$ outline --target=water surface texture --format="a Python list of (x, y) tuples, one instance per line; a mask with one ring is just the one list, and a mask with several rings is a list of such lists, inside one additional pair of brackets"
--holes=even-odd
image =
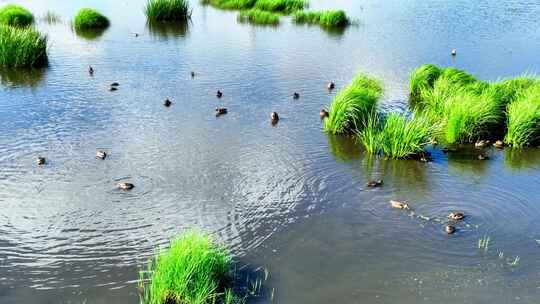
[[(312, 0), (312, 8), (344, 8), (358, 23), (341, 32), (327, 32), (318, 27), (296, 26), (285, 16), (278, 27), (259, 27), (236, 23), (236, 12), (222, 11), (193, 2), (193, 20), (188, 25), (172, 27), (147, 27), (142, 9), (144, 1), (18, 0), (38, 17), (51, 10), (63, 19), (53, 25), (38, 19), (37, 27), (50, 35), (49, 68), (28, 72), (0, 71), (0, 303), (137, 303), (137, 271), (154, 252), (187, 227), (196, 227), (212, 234), (230, 248), (239, 263), (268, 268), (271, 274), (265, 288), (274, 291), (274, 303), (538, 303), (540, 299), (540, 190), (540, 149), (488, 151), (491, 161), (477, 162), (475, 148), (446, 155), (434, 149), (434, 163), (367, 158), (352, 140), (324, 135), (317, 112), (334, 97), (326, 89), (327, 81), (334, 80), (339, 90), (360, 70), (384, 79), (386, 90), (382, 110), (405, 111), (407, 107), (408, 74), (418, 65), (429, 63), (466, 69), (481, 79), (492, 80), (540, 71), (540, 3), (526, 0), (472, 1)], [(79, 8), (92, 5), (110, 18), (112, 26), (104, 32), (82, 37), (71, 31), (70, 20)], [(451, 238), (442, 233), (446, 215), (456, 209), (468, 215)], [(390, 199), (407, 200), (418, 216), (388, 208)], [(114, 189), (117, 181), (130, 181), (137, 187), (126, 193)], [(383, 188), (370, 190), (363, 185), (371, 178), (384, 179)], [(216, 106), (226, 106), (230, 113), (217, 119), (213, 113)], [(96, 149), (106, 149), (110, 156), (104, 161), (94, 159)], [(282, 118), (276, 127), (270, 124), (269, 113), (276, 110)], [(488, 250), (478, 248), (479, 238), (490, 237)], [(37, 155), (49, 159), (43, 168), (35, 165)], [(108, 92), (110, 82), (120, 82), (119, 91)], [(162, 106), (165, 97), (174, 101), (170, 109)], [(92, 78), (86, 73), (89, 64), (96, 70)], [(225, 93), (221, 100), (214, 97), (218, 88)], [(251, 302), (270, 303), (269, 298), (257, 298)], [(299, 101), (291, 98), (294, 91), (301, 93)], [(451, 49), (456, 47), (458, 56), (450, 56)]]

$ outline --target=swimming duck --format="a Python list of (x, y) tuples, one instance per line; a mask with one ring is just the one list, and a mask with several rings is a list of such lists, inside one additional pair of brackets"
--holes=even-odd
[(451, 54), (452, 56), (456, 56), (457, 55), (457, 51), (455, 48), (451, 50)]
[(299, 99), (300, 98), (300, 94), (296, 92), (294, 92), (293, 95), (293, 99)]
[(483, 154), (479, 154), (478, 156), (478, 160), (489, 160), (489, 157), (488, 156)]
[(90, 67), (89, 65), (88, 72), (91, 77), (94, 73), (94, 70), (91, 65)]
[(498, 149), (502, 149), (504, 148), (504, 144), (503, 141), (499, 140), (497, 140), (493, 145), (494, 147)]
[(132, 183), (122, 182), (123, 183), (118, 183), (117, 186), (119, 189), (124, 190), (130, 190), (134, 188), (135, 187)]
[(323, 119), (329, 117), (329, 114), (327, 110), (323, 109), (321, 109), (320, 114), (320, 118)]
[(446, 225), (445, 228), (445, 232), (450, 235), (450, 234), (454, 234), (456, 230), (456, 228), (454, 226), (450, 225)]
[(109, 85), (112, 87), (118, 87), (119, 85), (119, 83), (118, 82), (114, 82)]
[(116, 91), (119, 89), (115, 86), (111, 86), (109, 87), (109, 91), (113, 92), (111, 91)]
[(195, 77), (195, 72), (193, 71), (192, 70), (190, 74), (192, 79), (193, 78)]
[(137, 33), (134, 34), (136, 38), (137, 37), (140, 35)]
[(46, 163), (46, 159), (43, 157), (38, 157), (36, 161), (37, 165), (41, 165), (40, 166), (45, 164)]
[(99, 159), (103, 160), (107, 157), (107, 153), (105, 151), (99, 150), (96, 153), (96, 158)]
[(368, 187), (374, 188), (375, 187), (379, 187), (383, 185), (383, 180), (374, 180), (370, 181), (367, 181), (369, 182), (365, 185)]
[(327, 86), (328, 90), (333, 90), (335, 87), (335, 83), (333, 82), (329, 82)]
[(465, 216), (464, 213), (460, 212), (451, 212), (448, 216), (448, 217), (450, 220), (459, 221), (463, 219), (464, 219)]
[(221, 98), (223, 95), (223, 94), (219, 89), (216, 94), (217, 98)]
[(409, 205), (407, 203), (394, 200), (391, 200), (390, 203), (392, 208), (399, 209), (407, 210), (410, 209)]
[(486, 146), (489, 142), (488, 140), (479, 140), (475, 143), (475, 147), (478, 148), (482, 148)]
[(216, 113), (216, 116), (218, 116), (222, 115), (227, 114), (227, 109), (225, 108), (219, 108), (219, 107), (215, 109)]
[(271, 112), (270, 116), (271, 120), (273, 123), (277, 123), (279, 120), (279, 116), (277, 112)]
[(169, 107), (173, 104), (172, 103), (168, 98), (166, 99), (165, 99), (164, 103), (163, 103), (165, 107)]

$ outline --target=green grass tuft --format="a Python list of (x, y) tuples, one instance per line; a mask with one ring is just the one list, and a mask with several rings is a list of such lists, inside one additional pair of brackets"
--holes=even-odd
[(170, 249), (158, 253), (154, 260), (149, 263), (148, 270), (140, 273), (139, 286), (142, 302), (149, 304), (195, 304), (228, 303), (238, 302), (236, 296), (226, 286), (230, 283), (231, 259), (227, 250), (222, 247), (215, 245), (209, 236), (195, 232), (187, 232), (181, 237), (171, 242)]
[(294, 14), (293, 19), (294, 22), (298, 23), (317, 24), (323, 27), (331, 28), (336, 27), (344, 27), (350, 24), (350, 20), (347, 16), (345, 12), (341, 10), (328, 10), (324, 11), (299, 11)]
[(540, 136), (540, 85), (535, 85), (516, 97), (516, 100), (508, 105), (507, 112), (508, 120), (507, 124), (508, 130), (505, 139), (506, 143), (514, 147), (519, 148), (535, 143), (537, 143)]
[(376, 108), (377, 103), (383, 92), (382, 84), (377, 80), (363, 74), (358, 74), (352, 82), (338, 93), (332, 102), (329, 109), (329, 115), (324, 122), (324, 130), (329, 133), (334, 134), (349, 134), (354, 133), (363, 128), (367, 122), (371, 114)]
[(255, 4), (256, 0), (202, 0), (202, 4), (215, 6), (216, 7), (223, 9), (235, 10), (239, 10), (252, 9)]
[(0, 66), (11, 67), (39, 67), (45, 65), (47, 62), (47, 37), (39, 32), (30, 27), (20, 28), (3, 25), (0, 25)]
[(255, 24), (264, 25), (275, 25), (279, 24), (279, 15), (271, 12), (264, 11), (257, 9), (252, 9), (248, 10), (242, 11), (238, 14), (238, 20), (241, 22), (247, 22)]
[(149, 21), (155, 22), (187, 21), (191, 16), (191, 11), (188, 0), (148, 0), (148, 1), (145, 7), (145, 12)]
[(77, 14), (74, 19), (74, 26), (76, 31), (80, 31), (96, 29), (104, 29), (108, 27), (110, 23), (108, 19), (96, 10), (89, 8), (82, 8)]
[(0, 24), (8, 25), (13, 26), (28, 26), (34, 22), (34, 18), (32, 14), (27, 10), (21, 6), (12, 4), (10, 4), (0, 8)]
[(274, 12), (278, 12), (286, 14), (292, 13), (296, 11), (304, 9), (307, 5), (307, 2), (303, 0), (257, 0), (255, 3), (254, 8), (266, 11)]

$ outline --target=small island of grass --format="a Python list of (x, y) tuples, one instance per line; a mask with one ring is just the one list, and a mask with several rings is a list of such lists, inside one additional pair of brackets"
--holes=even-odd
[(344, 27), (350, 24), (350, 20), (346, 14), (343, 10), (327, 10), (325, 11), (300, 11), (296, 12), (293, 16), (293, 22), (301, 24), (316, 24), (328, 28)]
[(93, 9), (89, 8), (82, 8), (77, 14), (74, 19), (74, 26), (77, 31), (94, 30), (104, 29), (108, 27), (110, 23), (109, 22), (108, 18), (103, 15), (97, 11)]
[(173, 22), (184, 21), (188, 20), (191, 16), (191, 10), (189, 4), (187, 0), (148, 0), (148, 1), (145, 7), (145, 12), (147, 16), (149, 22)]
[(0, 24), (8, 25), (13, 26), (28, 26), (34, 22), (34, 18), (32, 14), (22, 6), (11, 4), (3, 6), (0, 10)]
[(0, 66), (9, 67), (39, 67), (45, 65), (47, 62), (47, 37), (31, 27), (26, 27), (22, 28), (4, 25), (0, 25)]
[(238, 14), (238, 20), (241, 22), (248, 22), (253, 24), (266, 25), (275, 25), (279, 24), (279, 15), (274, 13), (260, 10), (256, 9), (252, 9), (248, 10), (242, 11)]

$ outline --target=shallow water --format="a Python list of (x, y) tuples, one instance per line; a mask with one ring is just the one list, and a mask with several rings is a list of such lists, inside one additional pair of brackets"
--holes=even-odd
[[(423, 63), (450, 65), (467, 70), (482, 79), (492, 80), (540, 70), (539, 4), (533, 1), (374, 1), (312, 1), (312, 7), (343, 8), (359, 22), (341, 33), (328, 33), (319, 28), (293, 25), (285, 17), (279, 27), (256, 27), (236, 23), (236, 14), (194, 4), (193, 22), (182, 28), (147, 28), (141, 6), (145, 1), (93, 1), (92, 5), (110, 17), (112, 26), (102, 34), (81, 37), (70, 31), (69, 20), (86, 1), (17, 1), (42, 17), (49, 9), (62, 17), (60, 24), (37, 23), (50, 37), (50, 67), (33, 72), (1, 71), (0, 80), (0, 303), (135, 303), (137, 271), (155, 250), (184, 229), (194, 226), (214, 234), (234, 252), (237, 262), (270, 270), (265, 293), (274, 290), (274, 303), (286, 303), (538, 303), (540, 291), (540, 231), (538, 226), (540, 191), (540, 149), (532, 148), (522, 152), (488, 150), (492, 160), (481, 162), (474, 160), (479, 151), (471, 148), (447, 155), (435, 149), (432, 164), (367, 158), (354, 142), (346, 138), (328, 137), (321, 130), (318, 112), (334, 95), (325, 91), (327, 81), (334, 80), (340, 89), (361, 69), (384, 79), (386, 94), (381, 107), (386, 110), (406, 110), (408, 72)], [(456, 209), (468, 214), (455, 236), (449, 237), (441, 231), (447, 214)], [(389, 209), (389, 199), (407, 200), (417, 215)], [(120, 180), (132, 181), (137, 187), (129, 193), (118, 192), (113, 185)], [(385, 179), (381, 189), (367, 189), (364, 183), (371, 179)], [(269, 113), (276, 110), (282, 118), (277, 126), (270, 126)], [(93, 159), (97, 148), (110, 153), (105, 162)], [(214, 107), (226, 106), (230, 113), (216, 119)], [(489, 250), (478, 249), (479, 238), (490, 237)], [(49, 159), (43, 168), (34, 164), (39, 154)], [(121, 83), (117, 92), (106, 90), (111, 81)], [(161, 104), (166, 97), (175, 103), (168, 109)], [(88, 64), (97, 70), (92, 78), (87, 75)], [(217, 88), (225, 93), (221, 100), (214, 98)], [(290, 96), (295, 90), (302, 95), (296, 102)], [(448, 54), (451, 48), (459, 50), (455, 59)], [(271, 302), (266, 296), (251, 301)], [(197, 74), (194, 80), (188, 75), (193, 69)], [(517, 265), (509, 264), (519, 256)]]

